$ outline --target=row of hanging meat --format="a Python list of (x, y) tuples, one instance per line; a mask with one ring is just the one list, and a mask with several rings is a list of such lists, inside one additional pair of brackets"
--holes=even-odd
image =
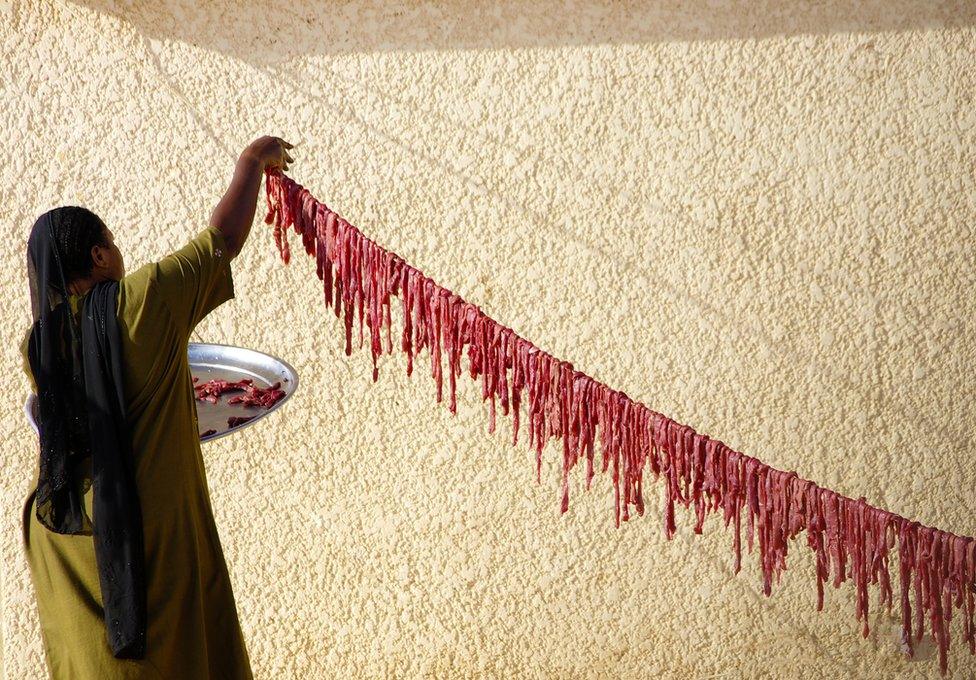
[(368, 334), (373, 363), (373, 381), (378, 380), (378, 356), (395, 351), (391, 331), (391, 298), (399, 297), (403, 323), (397, 344), (406, 357), (408, 376), (426, 348), (438, 402), (443, 401), (445, 369), (449, 388), (449, 410), (456, 414), (456, 379), (463, 374), (462, 355), (466, 354), (468, 376), (480, 381), (482, 400), (490, 401), (489, 433), (495, 431), (496, 409), (513, 418), (513, 445), (518, 439), (524, 409), (529, 447), (535, 452), (537, 481), (541, 480), (542, 451), (550, 438), (562, 440), (562, 513), (569, 507), (569, 471), (585, 459), (587, 489), (591, 488), (598, 431), (601, 472), (611, 471), (615, 493), (616, 525), (631, 518), (631, 507), (643, 516), (643, 474), (646, 466), (665, 486), (663, 529), (668, 540), (675, 534), (675, 503), (695, 510), (694, 533), (701, 533), (707, 514), (719, 513), (726, 528), (733, 523), (734, 573), (740, 572), (742, 522), (749, 553), (757, 543), (765, 595), (785, 569), (789, 542), (804, 531), (808, 547), (815, 552), (818, 612), (823, 606), (824, 584), (829, 581), (835, 588), (852, 578), (856, 591), (856, 618), (862, 622), (862, 635), (868, 636), (869, 583), (879, 587), (878, 605), (893, 609), (889, 561), (897, 542), (903, 646), (910, 656), (923, 633), (926, 614), (940, 654), (940, 672), (946, 673), (953, 609), (962, 609), (963, 640), (976, 655), (976, 628), (973, 621), (976, 586), (976, 539), (932, 528), (819, 486), (791, 472), (783, 472), (680, 424), (577, 370), (531, 343), (376, 243), (277, 169), (266, 173), (267, 224), (274, 224), (274, 239), (284, 263), (290, 262), (289, 226), (301, 237), (305, 252), (316, 259), (316, 274), (323, 283), (324, 301), (345, 324), (345, 353), (351, 355), (358, 316), (358, 345), (362, 347)]

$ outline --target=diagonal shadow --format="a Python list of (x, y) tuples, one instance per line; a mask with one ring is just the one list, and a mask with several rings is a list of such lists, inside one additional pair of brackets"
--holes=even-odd
[(685, 0), (657, 0), (646, 2), (567, 0), (556, 2), (537, 0), (479, 3), (456, 0), (446, 2), (400, 3), (366, 0), (329, 3), (294, 0), (243, 0), (231, 3), (120, 3), (115, 0), (71, 0), (74, 4), (122, 20), (147, 37), (181, 42), (264, 67), (304, 56), (440, 50), (492, 50), (640, 44), (682, 41), (694, 42), (770, 38), (780, 36), (825, 36), (842, 33), (923, 30), (976, 26), (976, 3), (960, 0), (937, 3), (908, 0), (828, 0), (814, 4), (803, 0), (726, 0), (722, 2), (689, 2)]

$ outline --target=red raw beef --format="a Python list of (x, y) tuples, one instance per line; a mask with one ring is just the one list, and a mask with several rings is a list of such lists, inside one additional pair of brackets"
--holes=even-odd
[[(781, 471), (680, 424), (583, 373), (532, 344), (377, 244), (277, 169), (266, 172), (267, 224), (273, 224), (275, 243), (286, 265), (290, 260), (287, 231), (290, 226), (301, 236), (307, 254), (315, 257), (317, 275), (323, 286), (325, 303), (345, 325), (345, 354), (352, 354), (354, 318), (359, 319), (359, 347), (364, 344), (363, 321), (368, 326), (374, 381), (378, 380), (378, 356), (394, 352), (390, 336), (390, 297), (399, 296), (404, 322), (398, 349), (406, 355), (406, 373), (412, 375), (420, 350), (427, 349), (438, 402), (442, 402), (444, 370), (448, 371), (450, 413), (456, 413), (456, 378), (464, 372), (460, 361), (466, 347), (469, 377), (481, 381), (481, 401), (490, 401), (489, 433), (495, 428), (496, 399), (513, 419), (512, 445), (517, 443), (524, 404), (529, 449), (535, 449), (537, 482), (541, 481), (542, 450), (550, 438), (561, 438), (563, 462), (560, 511), (567, 512), (569, 501), (568, 474), (582, 456), (586, 458), (586, 489), (590, 488), (596, 437), (599, 431), (603, 473), (610, 469), (614, 488), (616, 524), (630, 519), (630, 506), (643, 515), (643, 474), (646, 466), (664, 485), (663, 531), (668, 540), (676, 533), (675, 503), (695, 512), (694, 533), (702, 533), (706, 516), (717, 512), (726, 528), (733, 521), (733, 574), (741, 569), (741, 519), (745, 509), (747, 546), (750, 554), (757, 543), (764, 595), (769, 595), (785, 569), (789, 544), (805, 530), (807, 546), (814, 552), (818, 612), (823, 608), (825, 581), (837, 588), (850, 577), (855, 587), (855, 616), (868, 636), (869, 583), (879, 586), (879, 602), (890, 615), (893, 601), (888, 558), (897, 540), (903, 645), (912, 656), (914, 639), (921, 638), (926, 613), (939, 653), (940, 671), (946, 674), (952, 609), (962, 609), (963, 640), (975, 655), (976, 539), (929, 527), (868, 504), (863, 496), (854, 500), (799, 477), (795, 471)], [(914, 620), (910, 593), (914, 586)]]

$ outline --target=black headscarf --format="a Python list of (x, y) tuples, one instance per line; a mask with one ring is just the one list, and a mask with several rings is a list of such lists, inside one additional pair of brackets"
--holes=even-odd
[[(78, 206), (65, 206), (48, 211), (35, 222), (29, 238), (27, 263), (34, 323), (29, 340), (28, 356), (37, 389), (40, 462), (35, 501), (37, 519), (50, 530), (64, 534), (92, 534), (99, 577), (108, 642), (116, 658), (143, 658), (145, 654), (146, 598), (142, 516), (134, 478), (130, 436), (125, 418), (121, 336), (115, 312), (119, 281), (103, 281), (94, 285), (84, 297), (80, 324), (75, 318), (69, 303), (67, 284), (76, 273), (77, 263), (70, 259), (80, 254), (79, 235), (97, 228), (104, 235), (104, 224), (94, 213)], [(92, 518), (87, 517), (83, 495), (93, 487)], [(90, 261), (90, 246), (83, 255)]]

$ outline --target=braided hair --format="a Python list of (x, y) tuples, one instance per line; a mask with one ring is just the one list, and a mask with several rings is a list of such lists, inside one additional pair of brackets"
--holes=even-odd
[(81, 206), (63, 206), (50, 210), (52, 232), (58, 253), (61, 259), (60, 263), (67, 283), (86, 278), (91, 275), (94, 265), (91, 255), (92, 248), (97, 245), (107, 248), (110, 246), (107, 236), (107, 230), (103, 222), (95, 213)]

